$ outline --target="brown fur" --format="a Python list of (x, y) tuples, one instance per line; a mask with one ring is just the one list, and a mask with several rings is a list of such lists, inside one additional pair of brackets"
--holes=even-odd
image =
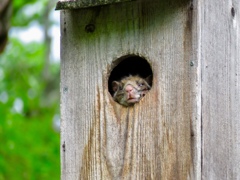
[(133, 105), (141, 100), (141, 98), (145, 96), (146, 93), (150, 90), (151, 86), (150, 87), (151, 81), (151, 76), (150, 76), (145, 79), (137, 75), (133, 76), (131, 75), (129, 76), (124, 78), (119, 81), (113, 81), (112, 84), (112, 88), (114, 92), (114, 93), (113, 97), (115, 101), (122, 105), (127, 107)]

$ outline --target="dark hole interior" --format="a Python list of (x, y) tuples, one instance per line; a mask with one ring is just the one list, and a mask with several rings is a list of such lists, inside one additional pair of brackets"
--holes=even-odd
[[(108, 89), (112, 96), (113, 94), (113, 93), (111, 85), (113, 81), (117, 81), (122, 79), (124, 77), (131, 75), (138, 75), (143, 78), (145, 78), (149, 76), (149, 75), (153, 75), (153, 73), (150, 65), (144, 58), (137, 56), (127, 56), (129, 57), (119, 58), (119, 64), (117, 59), (116, 63), (118, 63), (115, 68), (114, 67), (109, 77), (108, 84)], [(152, 85), (151, 83), (150, 86)]]

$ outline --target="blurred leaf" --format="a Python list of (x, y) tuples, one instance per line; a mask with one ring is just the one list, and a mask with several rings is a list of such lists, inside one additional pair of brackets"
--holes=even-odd
[(12, 22), (12, 26), (26, 26), (32, 21), (36, 20), (43, 23), (44, 19), (43, 16), (46, 6), (46, 4), (49, 2), (46, 0), (28, 0), (30, 1), (16, 0), (18, 1), (13, 1), (13, 11)]

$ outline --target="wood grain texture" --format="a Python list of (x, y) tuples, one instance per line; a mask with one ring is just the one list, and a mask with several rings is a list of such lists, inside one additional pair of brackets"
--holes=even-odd
[[(200, 140), (199, 87), (199, 66), (197, 49), (198, 43), (193, 42), (198, 39), (196, 32), (197, 24), (195, 10), (188, 1), (171, 0), (166, 2), (158, 0), (139, 1), (72, 11), (61, 11), (61, 166), (61, 179), (65, 180), (84, 179), (107, 179), (111, 180), (126, 179), (199, 179), (200, 160), (199, 145)], [(126, 108), (113, 101), (108, 89), (108, 79), (112, 66), (113, 61), (128, 54), (134, 54), (146, 58), (149, 62), (153, 71), (153, 85), (151, 91), (134, 107)], [(86, 30), (86, 26), (90, 24), (95, 26), (93, 33)]]
[(240, 2), (237, 0), (223, 0), (220, 4), (218, 0), (212, 0), (210, 1), (202, 1), (200, 6), (201, 20), (201, 44), (202, 74), (202, 136), (202, 179), (211, 179), (215, 180), (222, 179), (240, 179), (240, 95), (240, 12)]

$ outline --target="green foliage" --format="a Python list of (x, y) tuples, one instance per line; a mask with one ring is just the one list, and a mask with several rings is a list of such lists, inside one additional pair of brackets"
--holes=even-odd
[[(5, 54), (0, 57), (0, 77), (1, 81), (0, 86), (0, 140), (1, 144), (0, 153), (0, 179), (59, 179), (60, 174), (59, 145), (59, 134), (53, 130), (53, 118), (56, 113), (59, 113), (58, 88), (59, 78), (58, 69), (58, 65), (51, 65), (51, 74), (55, 80), (54, 84), (50, 83), (42, 78), (42, 71), (44, 64), (44, 48), (43, 44), (34, 43), (24, 44), (15, 39), (11, 39), (10, 43), (7, 48)], [(22, 112), (13, 107), (17, 100), (18, 101), (22, 102), (23, 106)], [(48, 94), (56, 94), (56, 98), (47, 104), (42, 102), (48, 100)], [(47, 88), (48, 84), (52, 84), (53, 88)], [(46, 87), (49, 91), (45, 91)]]
[(44, 16), (43, 15), (45, 11), (46, 5), (48, 1), (49, 0), (27, 0), (29, 1), (21, 0), (16, 0), (18, 1), (13, 1), (13, 12), (12, 25), (15, 26), (26, 26), (31, 22), (36, 20), (41, 22), (44, 20)]
[[(59, 114), (59, 63), (50, 63), (49, 68), (49, 77), (44, 77), (45, 59), (47, 50), (44, 42), (39, 42), (23, 43), (18, 39), (10, 38), (4, 53), (0, 55), (0, 132), (0, 141), (1, 145), (0, 152), (0, 180), (37, 179), (60, 179), (60, 151), (59, 153), (60, 141), (59, 132), (56, 132), (53, 127), (53, 119), (56, 114)], [(22, 13), (25, 6), (27, 1), (19, 0), (13, 2), (14, 9), (13, 22), (17, 25), (26, 25), (35, 20), (40, 21), (40, 14), (33, 17), (26, 17), (26, 21), (22, 19), (22, 24), (21, 21)], [(36, 0), (29, 0), (27, 3), (32, 3), (37, 2)], [(40, 3), (47, 3), (45, 0)]]

